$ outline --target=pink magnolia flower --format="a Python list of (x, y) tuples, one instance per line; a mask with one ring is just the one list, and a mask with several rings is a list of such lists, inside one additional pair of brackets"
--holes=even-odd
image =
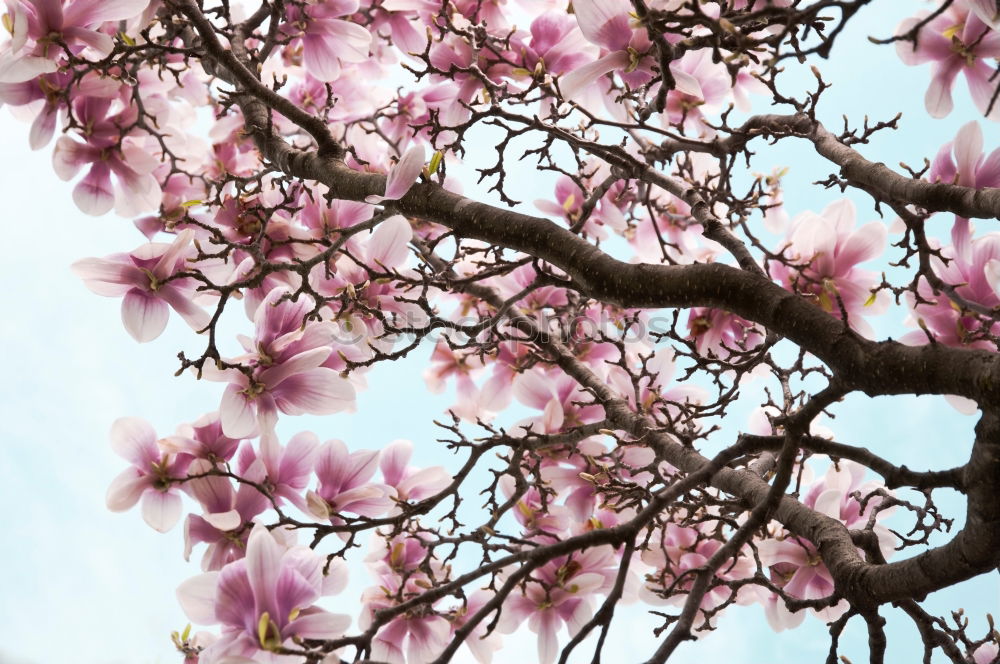
[(287, 13), (289, 20), (281, 28), (284, 33), (301, 40), (303, 65), (308, 72), (320, 81), (329, 82), (340, 78), (343, 63), (359, 63), (368, 59), (372, 35), (362, 26), (338, 17), (348, 16), (358, 11), (359, 0), (324, 0), (322, 2), (305, 5), (303, 11), (290, 6)]
[(186, 453), (197, 459), (206, 459), (216, 464), (230, 460), (236, 452), (241, 440), (228, 437), (222, 431), (221, 422), (217, 412), (212, 412), (204, 415), (193, 423), (178, 426), (177, 435), (164, 439), (164, 444), (172, 451)]
[[(610, 547), (596, 547), (569, 558), (558, 558), (539, 568), (524, 585), (519, 594), (512, 594), (505, 603), (498, 627), (501, 632), (512, 633), (526, 620), (530, 630), (538, 635), (538, 664), (553, 664), (558, 652), (558, 632), (564, 624), (572, 637), (592, 617), (594, 594), (608, 592), (612, 586), (617, 565), (613, 563), (614, 556)], [(609, 568), (609, 555), (612, 563)]]
[[(400, 598), (405, 600), (423, 593), (427, 588), (432, 586), (435, 578), (445, 578), (448, 572), (432, 558), (420, 536), (402, 534), (390, 539), (374, 537), (371, 553), (366, 557), (367, 567), (378, 583), (363, 593), (362, 600), (367, 610), (361, 614), (359, 627), (366, 630), (370, 625), (376, 610), (397, 605)], [(450, 623), (431, 606), (401, 614), (379, 630), (372, 642), (372, 659), (393, 664), (425, 664), (437, 657), (447, 644), (451, 629)]]
[[(834, 593), (834, 582), (815, 546), (807, 540), (785, 534), (777, 539), (771, 539), (756, 543), (761, 563), (770, 570), (772, 581), (789, 596), (800, 599), (820, 599)], [(855, 493), (864, 498), (881, 485), (875, 482), (862, 484), (866, 471), (862, 465), (849, 461), (843, 461), (831, 466), (825, 476), (810, 487), (802, 500), (803, 504), (827, 516), (843, 522), (847, 528), (865, 528), (871, 515), (881, 502), (881, 498), (876, 497), (868, 501), (863, 508)], [(764, 603), (769, 623), (777, 631), (796, 626), (802, 622), (805, 612), (791, 613), (775, 594)], [(884, 556), (888, 558), (894, 552), (895, 536), (885, 527), (877, 523), (873, 528)], [(842, 601), (835, 606), (811, 611), (826, 621), (834, 620), (848, 609), (846, 602)], [(875, 519), (881, 520), (890, 515), (892, 509), (879, 511)]]
[(139, 247), (128, 254), (117, 254), (104, 258), (87, 258), (73, 263), (72, 270), (95, 294), (113, 297), (125, 296), (122, 302), (122, 321), (129, 334), (140, 343), (151, 341), (159, 336), (165, 329), (169, 315), (168, 308), (172, 308), (195, 330), (200, 331), (208, 325), (211, 318), (208, 313), (193, 303), (197, 284), (192, 278), (175, 276), (186, 269), (186, 263), (192, 254), (190, 245), (194, 232), (187, 230), (178, 234), (172, 244), (150, 243)]
[(418, 469), (408, 465), (413, 453), (413, 442), (401, 439), (394, 441), (382, 449), (379, 462), (381, 473), (386, 484), (395, 489), (395, 500), (402, 502), (412, 501), (417, 502), (435, 495), (449, 486), (452, 480), (451, 476), (441, 465)]
[[(254, 352), (240, 359), (249, 361), (250, 367), (218, 369), (206, 364), (202, 375), (209, 380), (228, 382), (219, 408), (223, 431), (228, 437), (241, 438), (249, 436), (257, 429), (266, 436), (273, 432), (278, 411), (292, 415), (308, 413), (321, 415), (335, 413), (352, 407), (355, 396), (353, 385), (336, 372), (322, 366), (332, 351), (331, 347), (322, 343), (330, 340), (329, 330), (321, 323), (305, 322), (303, 313), (312, 309), (305, 298), (298, 304), (281, 300), (284, 291), (271, 292), (259, 307), (255, 320), (257, 332)], [(289, 330), (290, 326), (304, 324), (301, 328)]]
[[(268, 498), (255, 487), (242, 482), (234, 492), (230, 478), (209, 475), (189, 480), (186, 485), (192, 496), (199, 501), (205, 511), (203, 515), (189, 514), (185, 522), (184, 533), (184, 558), (189, 561), (194, 545), (201, 543), (208, 545), (201, 562), (202, 569), (206, 571), (218, 570), (233, 561), (243, 557), (253, 518), (271, 506)], [(263, 464), (258, 461), (240, 475), (246, 480), (260, 484), (267, 480)], [(196, 459), (189, 468), (189, 474), (193, 476), (207, 473), (215, 467), (206, 459)]]
[(837, 317), (842, 318), (841, 304), (851, 328), (869, 337), (873, 334), (871, 327), (863, 318), (863, 314), (880, 314), (888, 307), (888, 301), (883, 290), (875, 297), (872, 292), (879, 282), (878, 276), (872, 272), (858, 268), (857, 264), (877, 257), (885, 248), (887, 232), (885, 225), (876, 221), (855, 230), (856, 209), (850, 200), (845, 199), (829, 204), (819, 215), (808, 211), (799, 215), (793, 222), (786, 245), (785, 256), (794, 264), (790, 266), (774, 261), (769, 266), (771, 275), (785, 287), (810, 297), (825, 311)]
[(696, 308), (690, 310), (688, 320), (689, 335), (694, 338), (698, 353), (703, 355), (712, 352), (723, 357), (728, 356), (732, 351), (753, 349), (765, 339), (761, 330), (754, 324), (738, 316), (722, 310), (710, 308)]
[(309, 511), (318, 518), (329, 519), (336, 524), (342, 522), (338, 514), (345, 512), (371, 517), (381, 516), (393, 506), (390, 486), (370, 482), (378, 468), (379, 451), (359, 450), (349, 454), (346, 444), (339, 440), (328, 440), (319, 451), (315, 471), (319, 483), (316, 491), (309, 491), (306, 498)]
[(257, 472), (255, 466), (258, 462), (263, 465), (264, 477), (263, 481), (279, 505), (284, 498), (303, 511), (307, 506), (302, 494), (309, 481), (317, 460), (320, 444), (317, 436), (311, 432), (305, 431), (292, 436), (287, 445), (282, 447), (274, 434), (261, 436), (259, 456), (249, 445), (243, 447), (240, 453), (238, 466), (240, 475)]
[[(715, 524), (706, 521), (695, 527), (688, 527), (670, 523), (663, 527), (652, 541), (650, 547), (641, 554), (642, 561), (653, 568), (640, 592), (643, 599), (652, 604), (683, 605), (695, 578), (693, 571), (703, 567), (723, 544), (711, 532)], [(731, 600), (740, 605), (747, 605), (758, 601), (761, 593), (754, 585), (745, 585), (736, 591), (724, 583), (728, 581), (737, 581), (753, 577), (756, 571), (756, 565), (748, 547), (743, 547), (734, 561), (728, 562), (716, 572), (715, 578), (722, 582), (714, 585), (706, 592), (699, 605), (703, 611), (711, 610)], [(670, 587), (671, 595), (665, 598), (664, 591)], [(676, 582), (685, 573), (684, 579)]]
[(334, 639), (342, 635), (350, 625), (350, 616), (330, 613), (313, 605), (320, 597), (341, 592), (347, 584), (347, 569), (342, 560), (333, 559), (324, 574), (325, 558), (303, 546), (287, 546), (263, 525), (257, 524), (251, 533), (247, 544), (246, 557), (229, 563), (219, 571), (202, 574), (183, 583), (177, 590), (177, 596), (183, 610), (195, 624), (222, 624), (222, 636), (199, 654), (199, 664), (214, 664), (230, 657), (254, 657), (263, 652), (273, 652), (286, 645), (294, 647), (293, 639)]
[(141, 499), (143, 519), (158, 532), (167, 532), (176, 524), (181, 514), (181, 501), (178, 481), (185, 477), (192, 459), (189, 455), (166, 453), (158, 443), (154, 429), (144, 420), (137, 418), (120, 418), (113, 423), (111, 431), (111, 443), (114, 451), (133, 465), (117, 476), (108, 488), (106, 499), (108, 510), (118, 512), (130, 509)]
[[(100, 216), (114, 208), (123, 216), (132, 216), (159, 206), (162, 196), (161, 188), (153, 172), (161, 163), (151, 147), (150, 139), (132, 135), (122, 137), (121, 128), (131, 126), (137, 120), (138, 112), (133, 104), (115, 114), (109, 115), (112, 100), (106, 97), (79, 97), (73, 101), (74, 116), (83, 127), (84, 144), (64, 135), (57, 141), (53, 155), (53, 166), (57, 176), (66, 181), (73, 179), (82, 167), (89, 165), (88, 173), (74, 187), (73, 198), (80, 210), (89, 215)], [(113, 185), (112, 174), (117, 185)]]
[[(930, 115), (938, 118), (947, 116), (953, 108), (951, 89), (959, 72), (964, 74), (976, 107), (985, 115), (996, 87), (993, 77), (993, 67), (985, 61), (1000, 57), (1000, 34), (983, 22), (984, 7), (993, 3), (976, 1), (970, 14), (968, 2), (957, 1), (921, 29), (916, 42), (897, 41), (897, 55), (909, 66), (933, 62), (932, 79), (925, 96), (925, 106)], [(897, 35), (906, 32), (928, 16), (930, 12), (922, 11), (915, 16), (904, 20), (897, 29)], [(1000, 108), (995, 104), (988, 115), (992, 119), (1000, 119)], [(997, 12), (994, 4), (992, 11)]]
[[(633, 88), (652, 79), (651, 60), (645, 54), (651, 48), (645, 28), (635, 24), (632, 18), (633, 8), (627, 0), (579, 0), (572, 5), (581, 31), (589, 42), (598, 46), (607, 54), (593, 62), (578, 68), (564, 76), (560, 82), (560, 90), (564, 98), (572, 99), (607, 73), (616, 72)], [(702, 89), (697, 79), (682, 69), (675, 61), (669, 67), (675, 81), (675, 90), (702, 99)]]
[[(41, 74), (51, 73), (57, 70), (63, 50), (55, 41), (61, 39), (73, 53), (79, 53), (89, 46), (102, 58), (111, 52), (114, 44), (110, 36), (99, 28), (106, 22), (129, 19), (138, 15), (148, 6), (150, 0), (72, 0), (68, 5), (62, 0), (6, 0), (11, 15), (12, 39), (6, 52), (0, 53), (0, 82), (15, 83), (29, 80)], [(30, 39), (34, 48), (26, 49)]]
[[(932, 163), (928, 178), (931, 182), (944, 182), (978, 189), (1000, 186), (1000, 148), (993, 151), (988, 157), (983, 154), (983, 134), (978, 122), (973, 121), (962, 126), (954, 140), (942, 146)], [(952, 242), (955, 247), (957, 255), (966, 256), (970, 250), (971, 232), (968, 219), (956, 216), (952, 231)]]
[(523, 404), (542, 411), (541, 415), (529, 418), (518, 423), (518, 427), (536, 433), (554, 433), (600, 419), (603, 415), (603, 410), (598, 405), (584, 405), (593, 400), (579, 386), (574, 379), (562, 373), (552, 376), (538, 369), (522, 372), (515, 380), (513, 391), (515, 398)]

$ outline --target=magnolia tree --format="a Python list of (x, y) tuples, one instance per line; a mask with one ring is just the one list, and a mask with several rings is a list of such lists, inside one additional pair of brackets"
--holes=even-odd
[[(777, 632), (817, 618), (829, 625), (831, 663), (848, 622), (866, 625), (872, 663), (886, 657), (885, 614), (899, 611), (914, 622), (929, 661), (1000, 662), (992, 618), (976, 631), (960, 613), (940, 618), (921, 604), (928, 594), (997, 569), (1000, 556), (1000, 234), (970, 221), (1000, 217), (1000, 150), (988, 153), (977, 121), (936, 143), (922, 166), (897, 170), (865, 158), (865, 144), (876, 134), (897, 129), (899, 117), (827, 128), (817, 117), (827, 86), (818, 67), (807, 92), (786, 89), (784, 68), (837, 56), (837, 37), (867, 0), (113, 0), (5, 0), (8, 37), (0, 47), (0, 101), (31, 119), (30, 146), (52, 151), (56, 175), (75, 182), (72, 199), (84, 214), (129, 217), (138, 231), (135, 247), (75, 262), (74, 271), (95, 294), (121, 299), (122, 325), (138, 343), (152, 341), (177, 316), (203, 341), (201, 355), (179, 354), (179, 376), (218, 382), (218, 400), (169, 433), (131, 416), (111, 425), (111, 445), (128, 463), (106, 493), (111, 511), (134, 508), (158, 532), (182, 525), (185, 557), (200, 557), (202, 573), (180, 582), (176, 598), (194, 626), (173, 635), (184, 662), (444, 663), (466, 648), (480, 663), (499, 659), (506, 634), (525, 629), (538, 643), (526, 661), (600, 660), (609, 629), (629, 599), (657, 608), (648, 662), (666, 662), (684, 642), (723, 624), (728, 606), (760, 604)], [(909, 66), (931, 63), (925, 112), (946, 117), (960, 73), (985, 120), (1000, 119), (994, 59), (1000, 57), (1000, 12), (994, 0), (943, 0), (873, 39)], [(848, 445), (816, 419), (855, 392), (869, 395), (938, 394), (978, 421), (963, 465), (913, 470), (879, 451), (880, 440)], [(367, 372), (413, 354), (430, 358), (425, 377), (430, 391), (453, 389), (458, 401), (438, 418), (443, 441), (325, 441), (308, 430), (285, 439), (275, 426), (300, 414), (331, 415), (327, 436), (352, 409)], [(748, 164), (788, 138), (801, 142), (833, 173), (816, 189), (859, 190), (872, 200), (879, 219), (863, 224), (848, 197), (817, 211), (783, 209), (782, 163), (759, 175)], [(877, 338), (870, 319), (887, 313), (913, 328), (898, 340)], [(540, 174), (546, 194), (532, 204), (519, 201), (525, 170)], [(413, 448), (438, 444), (444, 466), (413, 467)], [(963, 494), (965, 509), (949, 514), (934, 503), (940, 489)], [(749, 423), (721, 424), (749, 395), (757, 408)], [(343, 595), (349, 572), (369, 577), (362, 597)], [(462, 194), (478, 180), (491, 188), (479, 201)], [(222, 352), (235, 339), (242, 353)]]

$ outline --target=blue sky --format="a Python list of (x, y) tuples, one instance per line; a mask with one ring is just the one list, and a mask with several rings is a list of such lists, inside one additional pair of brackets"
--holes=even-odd
[[(196, 351), (199, 340), (175, 319), (160, 339), (140, 347), (119, 324), (119, 301), (90, 294), (68, 270), (75, 259), (131, 249), (143, 241), (128, 221), (113, 217), (93, 219), (82, 216), (70, 201), (71, 185), (57, 180), (51, 169), (49, 151), (29, 152), (26, 126), (0, 111), (0, 153), (6, 156), (0, 191), (6, 255), (0, 271), (9, 286), (1, 293), (0, 347), (5, 348), (5, 387), (0, 405), (0, 439), (6, 447), (0, 457), (0, 498), (6, 507), (0, 563), (5, 572), (0, 602), (0, 664), (75, 662), (82, 664), (178, 662), (167, 635), (187, 622), (173, 600), (174, 587), (198, 571), (197, 562), (183, 563), (181, 528), (162, 536), (144, 525), (138, 513), (110, 514), (103, 508), (106, 485), (125, 465), (109, 449), (106, 435), (113, 419), (125, 415), (144, 416), (162, 434), (216, 406), (220, 387), (174, 376), (177, 350)], [(900, 131), (882, 133), (862, 150), (873, 161), (919, 163), (976, 116), (961, 79), (956, 87), (956, 111), (944, 120), (931, 120), (922, 109), (929, 68), (905, 68), (889, 49), (869, 45), (866, 34), (886, 35), (918, 3), (882, 2), (861, 12), (856, 28), (843, 35), (831, 61), (818, 63), (827, 81), (835, 84), (824, 96), (822, 119), (837, 127), (841, 113), (858, 122), (867, 113), (876, 121), (904, 111)], [(447, 463), (431, 420), (452, 402), (449, 395), (430, 395), (419, 376), (430, 346), (408, 360), (372, 371), (356, 415), (301, 419), (284, 425), (286, 434), (309, 427), (323, 438), (342, 438), (353, 448), (378, 447), (397, 437), (417, 441), (420, 463)], [(970, 448), (973, 419), (958, 416), (938, 397), (874, 399), (852, 397), (837, 407), (834, 428), (841, 440), (867, 445), (916, 469), (962, 463)], [(824, 626), (812, 618), (797, 631), (774, 636), (764, 623), (762, 609), (754, 607), (724, 615), (719, 632), (682, 649), (678, 662), (725, 660), (734, 664), (821, 661), (827, 644)], [(833, 171), (800, 142), (762, 150), (755, 169), (791, 164), (785, 191), (789, 212), (820, 209), (840, 194), (807, 185)], [(931, 597), (930, 609), (939, 613), (961, 606), (983, 626), (982, 614), (1000, 609), (1000, 580), (995, 573)], [(634, 662), (653, 650), (648, 621), (638, 609), (626, 609), (627, 620), (613, 635), (611, 661)], [(891, 661), (912, 661), (918, 656), (915, 632), (903, 621), (890, 622)], [(496, 662), (531, 661), (535, 651), (531, 637), (507, 638), (508, 648), (497, 656)], [(528, 168), (515, 175), (510, 184), (526, 202), (543, 195)], [(855, 629), (848, 637), (847, 653), (855, 662), (865, 660), (864, 635)], [(868, 200), (856, 195), (860, 224), (875, 218)], [(984, 123), (987, 150), (1000, 145), (1000, 130)], [(900, 315), (888, 314), (881, 332), (898, 335)], [(357, 606), (349, 591), (329, 605)], [(951, 221), (943, 218), (937, 234), (945, 236)], [(353, 590), (368, 582), (359, 571)]]

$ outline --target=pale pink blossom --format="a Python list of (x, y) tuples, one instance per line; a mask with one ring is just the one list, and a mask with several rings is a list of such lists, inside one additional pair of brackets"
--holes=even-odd
[(106, 499), (108, 509), (117, 512), (128, 510), (141, 500), (143, 520), (158, 532), (165, 532), (171, 529), (180, 518), (182, 505), (179, 482), (185, 478), (192, 459), (190, 455), (165, 452), (159, 444), (154, 430), (145, 420), (129, 417), (116, 420), (111, 429), (111, 444), (116, 453), (133, 465), (117, 476), (108, 489)]
[(122, 303), (122, 321), (129, 334), (140, 343), (148, 342), (158, 337), (165, 329), (171, 308), (198, 332), (202, 330), (210, 323), (211, 316), (193, 301), (196, 295), (197, 282), (191, 278), (177, 275), (187, 270), (187, 260), (193, 256), (191, 244), (194, 234), (190, 229), (179, 233), (171, 244), (151, 243), (139, 247), (128, 254), (117, 254), (104, 258), (87, 258), (72, 264), (73, 272), (84, 281), (85, 285), (97, 294), (112, 297), (124, 296)]
[(807, 296), (825, 311), (839, 318), (846, 316), (851, 328), (869, 337), (874, 333), (864, 316), (883, 313), (889, 304), (885, 291), (873, 292), (881, 280), (876, 273), (858, 268), (858, 264), (879, 256), (886, 246), (887, 228), (882, 222), (874, 221), (855, 230), (856, 211), (853, 203), (846, 198), (829, 205), (819, 214), (808, 211), (797, 216), (793, 222), (786, 243), (785, 255), (792, 265), (771, 261), (769, 265), (770, 274), (785, 287)]
[[(919, 32), (916, 43), (901, 40), (897, 42), (896, 52), (906, 65), (916, 65), (933, 62), (931, 83), (925, 96), (925, 106), (931, 116), (938, 118), (947, 116), (953, 109), (952, 88), (959, 72), (964, 73), (974, 103), (981, 113), (986, 113), (997, 85), (993, 77), (994, 67), (986, 61), (1000, 57), (1000, 35), (983, 22), (984, 6), (975, 1), (973, 13), (969, 14), (967, 2), (952, 3), (949, 8), (926, 24)], [(904, 20), (897, 29), (896, 34), (903, 34), (929, 15), (928, 11), (921, 11), (915, 16)], [(989, 114), (990, 119), (1000, 119), (1000, 109), (995, 103)]]
[(176, 591), (181, 606), (191, 621), (198, 624), (222, 624), (222, 636), (199, 654), (199, 664), (215, 664), (231, 657), (248, 658), (275, 651), (286, 645), (294, 647), (293, 639), (333, 639), (342, 635), (350, 625), (350, 616), (330, 613), (313, 605), (320, 597), (341, 592), (347, 584), (347, 565), (337, 559), (329, 561), (305, 546), (287, 546), (263, 525), (257, 525), (251, 533), (247, 544), (246, 557), (229, 563), (218, 572), (208, 572), (184, 582)]
[(418, 502), (435, 495), (449, 486), (453, 478), (442, 466), (433, 466), (420, 469), (408, 465), (411, 459), (414, 447), (412, 441), (401, 439), (394, 441), (381, 450), (379, 465), (385, 484), (395, 489), (395, 500), (402, 502)]
[[(206, 571), (218, 570), (230, 562), (243, 557), (253, 518), (271, 506), (267, 496), (250, 484), (241, 482), (235, 492), (230, 478), (208, 474), (216, 468), (207, 459), (196, 459), (188, 469), (189, 476), (205, 475), (189, 480), (186, 484), (187, 491), (201, 504), (204, 511), (203, 515), (189, 514), (184, 524), (184, 558), (189, 561), (194, 545), (201, 543), (208, 545), (201, 562), (202, 569)], [(266, 473), (262, 463), (258, 461), (239, 476), (246, 480), (260, 485), (266, 480)]]
[(349, 513), (369, 517), (376, 517), (385, 514), (392, 506), (392, 489), (384, 484), (371, 482), (378, 468), (379, 452), (374, 450), (360, 450), (350, 453), (345, 443), (339, 440), (328, 440), (318, 452), (315, 473), (319, 483), (316, 491), (309, 491), (306, 498), (309, 511), (318, 518), (330, 520), (334, 523), (342, 523), (341, 513)]

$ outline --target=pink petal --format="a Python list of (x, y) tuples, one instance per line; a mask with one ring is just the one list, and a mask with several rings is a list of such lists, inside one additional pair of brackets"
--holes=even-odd
[(630, 61), (630, 56), (625, 50), (619, 50), (608, 54), (596, 61), (571, 71), (559, 80), (559, 89), (564, 99), (571, 100), (575, 99), (588, 87), (609, 72), (626, 68)]
[(94, 162), (88, 173), (76, 186), (73, 191), (73, 200), (81, 211), (92, 216), (100, 216), (111, 210), (114, 205), (115, 199), (110, 177), (110, 170), (107, 164), (103, 162)]
[(250, 437), (256, 430), (256, 415), (247, 397), (238, 384), (229, 384), (224, 392), (220, 406), (220, 417), (224, 434), (231, 438), (243, 438)]
[(90, 26), (108, 21), (118, 21), (132, 18), (142, 13), (149, 4), (149, 0), (77, 0), (66, 8), (64, 21), (68, 25), (85, 25)]
[(675, 81), (675, 89), (680, 92), (700, 99), (704, 99), (703, 91), (700, 83), (697, 78), (685, 72), (678, 69), (674, 66), (677, 63), (672, 63), (670, 69)]
[(551, 664), (555, 661), (558, 649), (558, 640), (556, 634), (559, 624), (557, 617), (554, 611), (550, 609), (539, 612), (536, 616), (538, 629), (538, 650), (539, 664)]
[(151, 489), (145, 492), (142, 498), (142, 517), (149, 526), (161, 533), (169, 531), (177, 522), (180, 518), (182, 510), (182, 502), (180, 496), (171, 491), (163, 491)]
[(325, 20), (324, 31), (337, 45), (337, 56), (343, 62), (364, 62), (369, 56), (371, 41), (371, 35), (366, 28), (353, 22), (337, 19)]
[(409, 636), (407, 648), (407, 664), (427, 664), (438, 656), (447, 644), (450, 631), (449, 623), (443, 618), (437, 616), (419, 619), (408, 620)]
[(317, 368), (327, 359), (331, 352), (330, 346), (312, 349), (298, 354), (277, 365), (268, 368), (260, 373), (260, 381), (270, 390), (274, 390), (289, 378)]
[(278, 577), (281, 567), (280, 563), (283, 551), (281, 547), (264, 525), (257, 524), (253, 529), (248, 540), (246, 559), (247, 579), (258, 609), (270, 611), (273, 615), (278, 616), (276, 590), (278, 582)]
[(407, 150), (396, 164), (392, 168), (388, 174), (384, 199), (389, 200), (397, 200), (403, 197), (417, 180), (423, 168), (425, 161), (425, 149), (423, 145), (414, 145)]
[(130, 335), (140, 343), (145, 343), (156, 339), (165, 329), (169, 315), (167, 304), (154, 295), (134, 288), (127, 292), (122, 302), (121, 313), (123, 324)]
[(164, 301), (187, 322), (190, 327), (196, 331), (200, 332), (208, 326), (212, 317), (209, 313), (194, 303), (191, 298), (194, 293), (185, 293), (175, 287), (171, 282), (160, 287), (157, 292), (160, 298)]
[(320, 446), (320, 442), (316, 435), (310, 432), (301, 432), (291, 438), (281, 459), (278, 472), (281, 482), (297, 488), (303, 488), (306, 484), (308, 476), (312, 473)]
[(112, 449), (135, 466), (147, 471), (153, 463), (158, 463), (163, 455), (157, 446), (155, 431), (150, 424), (141, 418), (129, 417), (124, 417), (116, 420), (112, 425), (110, 436)]
[(231, 510), (226, 512), (210, 513), (206, 513), (203, 517), (205, 521), (218, 530), (224, 532), (235, 530), (241, 526), (243, 522), (243, 518), (237, 510)]
[(632, 36), (632, 30), (629, 23), (629, 14), (631, 7), (622, 0), (576, 0), (573, 4), (573, 9), (581, 31), (588, 41), (612, 51), (623, 50), (627, 47)]
[(0, 60), (0, 83), (20, 83), (31, 80), (43, 74), (57, 72), (58, 64), (53, 60), (41, 57), (26, 55), (16, 59)]
[(342, 411), (352, 407), (355, 399), (355, 392), (351, 383), (332, 370), (324, 368), (318, 368), (307, 372), (294, 375), (284, 381), (275, 389), (273, 394), (279, 408), (284, 412), (291, 415), (304, 414), (324, 415)]
[(836, 254), (837, 271), (850, 269), (849, 267), (874, 258), (880, 255), (886, 246), (887, 230), (884, 224), (876, 221), (868, 223), (850, 235), (843, 247)]
[(954, 84), (954, 80), (962, 66), (961, 62), (954, 57), (939, 64), (935, 71), (925, 96), (925, 108), (931, 116), (937, 118), (943, 118), (951, 112), (953, 104), (951, 89)]
[(975, 186), (976, 171), (982, 158), (983, 146), (983, 134), (978, 122), (972, 121), (962, 126), (955, 138), (953, 146), (959, 177), (959, 184), (966, 186)]
[(997, 81), (994, 77), (994, 69), (984, 61), (979, 60), (971, 67), (967, 67), (963, 69), (969, 87), (970, 93), (978, 110), (984, 114), (990, 107), (989, 119), (994, 120), (1000, 118), (1000, 100), (990, 105), (997, 90)]
[(275, 588), (275, 593), (277, 604), (278, 620), (286, 619), (296, 609), (300, 610), (311, 606), (320, 596), (318, 589), (305, 578), (298, 570), (291, 566), (283, 566), (278, 576)]
[(71, 266), (72, 272), (78, 277), (82, 279), (87, 287), (99, 295), (112, 296), (122, 296), (135, 286), (146, 286), (149, 282), (148, 277), (137, 267), (127, 263), (99, 258), (86, 258), (75, 262)]
[(325, 611), (318, 611), (314, 613), (302, 615), (287, 625), (288, 633), (296, 635), (302, 638), (330, 640), (338, 638), (344, 634), (351, 626), (351, 617), (347, 615), (330, 613)]
[(402, 480), (413, 451), (413, 443), (408, 440), (400, 439), (392, 442), (382, 450), (380, 464), (380, 468), (385, 482), (392, 486), (397, 486)]
[(218, 575), (217, 587), (214, 604), (215, 618), (212, 622), (220, 622), (225, 625), (243, 628), (255, 629), (258, 616), (256, 610), (254, 594), (248, 576), (246, 560), (244, 559), (225, 566)]
[(406, 259), (409, 252), (408, 244), (412, 237), (412, 229), (407, 219), (400, 215), (394, 215), (380, 224), (367, 243), (366, 252), (370, 260), (376, 265), (380, 265), (390, 270), (400, 266)]
[(219, 572), (209, 572), (194, 577), (184, 582), (177, 588), (176, 595), (179, 603), (186, 616), (194, 623), (206, 625), (218, 622), (215, 612), (215, 599), (219, 578)]
[(115, 512), (121, 512), (131, 509), (139, 500), (146, 489), (150, 487), (150, 476), (142, 474), (136, 467), (130, 467), (123, 471), (111, 482), (106, 494), (106, 505), (109, 510)]
[(303, 65), (308, 73), (322, 82), (328, 82), (336, 80), (340, 75), (341, 70), (336, 43), (332, 40), (328, 40), (324, 34), (316, 34), (308, 33), (302, 37), (303, 49)]

